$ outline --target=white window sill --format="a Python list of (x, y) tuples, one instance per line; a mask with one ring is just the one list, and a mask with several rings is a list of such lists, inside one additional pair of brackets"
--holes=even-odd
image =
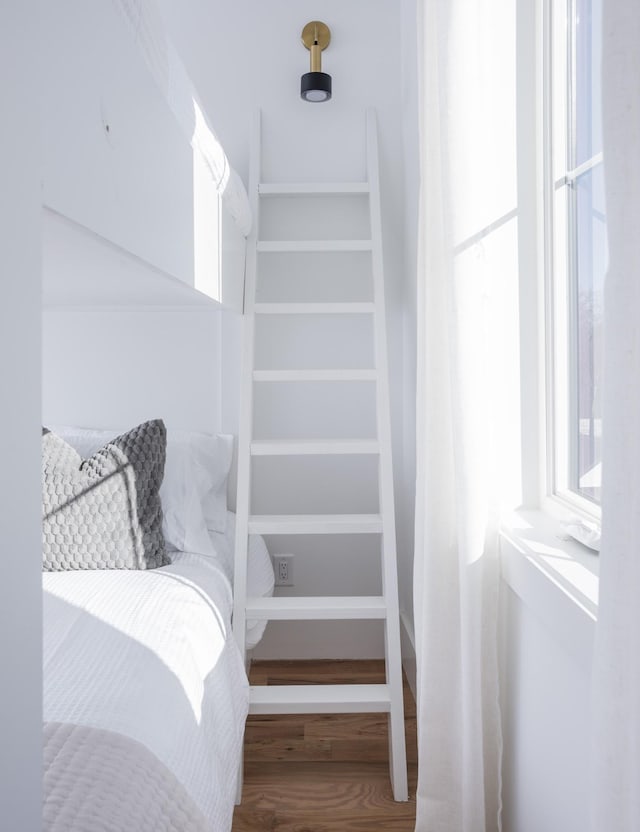
[(597, 615), (599, 560), (598, 554), (567, 536), (559, 520), (541, 511), (520, 510), (503, 522), (500, 536), (502, 576), (506, 583), (579, 661), (590, 666)]

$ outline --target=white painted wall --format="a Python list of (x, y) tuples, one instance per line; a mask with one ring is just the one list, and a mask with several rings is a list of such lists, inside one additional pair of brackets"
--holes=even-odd
[[(405, 274), (405, 177), (402, 111), (402, 6), (393, 0), (371, 3), (366, 0), (302, 0), (293, 5), (286, 0), (264, 3), (240, 0), (231, 4), (218, 0), (192, 0), (180, 4), (161, 2), (170, 33), (185, 62), (233, 164), (247, 181), (250, 124), (253, 111), (260, 106), (263, 116), (263, 181), (323, 181), (362, 180), (365, 176), (365, 109), (374, 105), (379, 119), (383, 234), (389, 326), (396, 490), (398, 499), (402, 499), (402, 413), (403, 365), (402, 310)], [(271, 551), (296, 553), (296, 594), (352, 594), (374, 592), (380, 587), (376, 572), (378, 541), (287, 539), (270, 539)], [(371, 622), (364, 625), (271, 624), (256, 654), (263, 657), (358, 656), (382, 655), (381, 629)], [(333, 100), (319, 106), (303, 102), (299, 96), (300, 76), (309, 69), (309, 54), (299, 41), (303, 25), (316, 18), (325, 21), (332, 31), (332, 42), (323, 55), (323, 69), (333, 77)], [(256, 420), (266, 430), (294, 435), (306, 404), (291, 391), (287, 400), (262, 392), (257, 403)], [(263, 343), (275, 349), (277, 345), (296, 363), (320, 361), (318, 351), (306, 340), (279, 327)], [(265, 505), (294, 498), (302, 505), (301, 491), (287, 495), (284, 474), (257, 471), (256, 503)], [(317, 279), (303, 271), (317, 292), (334, 292), (332, 299), (349, 297), (348, 284), (360, 280), (358, 263), (352, 271), (337, 272), (332, 266)], [(306, 488), (315, 511), (332, 499), (332, 479), (320, 464), (307, 463)], [(328, 412), (330, 424), (314, 425), (334, 436), (339, 429), (340, 394), (335, 389), (323, 391), (324, 400), (319, 409), (309, 388), (304, 397), (314, 412)], [(293, 258), (280, 260), (269, 276), (270, 287), (280, 292), (287, 280), (294, 291), (305, 293), (296, 277), (305, 266)], [(333, 344), (346, 361), (354, 361), (355, 319), (319, 338), (326, 344)], [(399, 510), (403, 597), (408, 598), (407, 575), (410, 570), (410, 518)], [(340, 477), (350, 500), (369, 506), (370, 491), (350, 466)], [(356, 424), (354, 414), (364, 414), (368, 392), (352, 400), (346, 410), (351, 435), (366, 435), (371, 428), (365, 417)]]
[(590, 692), (591, 666), (590, 655), (566, 638), (565, 623), (544, 609), (528, 604), (507, 585), (503, 584), (502, 610), (503, 662), (502, 710), (503, 714), (504, 746), (503, 774), (504, 832), (584, 832), (588, 827)]
[(220, 311), (206, 307), (182, 308), (158, 307), (56, 307), (44, 309), (43, 318), (43, 420), (49, 424), (110, 428), (128, 428), (146, 419), (163, 418), (169, 427), (214, 432), (220, 432), (222, 420), (220, 386)]
[(194, 278), (194, 168), (192, 151), (150, 75), (116, 3), (86, 3), (81, 0), (64, 0), (43, 4), (44, 62), (44, 203), (192, 286)]
[[(242, 316), (186, 288), (179, 290), (175, 282), (144, 262), (70, 222), (45, 211), (43, 261), (45, 300), (43, 312), (43, 419), (50, 424), (70, 424), (89, 427), (128, 427), (147, 419), (162, 417), (169, 427), (210, 432), (237, 432), (239, 351)], [(96, 276), (96, 280), (86, 281), (88, 270)]]
[(3, 829), (36, 832), (40, 827), (41, 805), (41, 594), (40, 377), (40, 179), (41, 175), (39, 3), (30, 0), (0, 6), (0, 98), (3, 126), (0, 136), (1, 189), (0, 193), (0, 260), (3, 277), (3, 297), (0, 306), (0, 386), (3, 406), (0, 416), (0, 527), (2, 535), (3, 578), (0, 584), (0, 822)]
[[(43, 104), (44, 140), (43, 201), (48, 208), (155, 266), (160, 283), (170, 277), (240, 310), (242, 306), (242, 280), (244, 268), (244, 238), (232, 221), (202, 153), (191, 146), (198, 110), (189, 81), (176, 72), (175, 54), (164, 35), (161, 20), (151, 3), (144, 6), (143, 37), (136, 39), (117, 3), (86, 3), (81, 0), (64, 0), (43, 6), (42, 30), (48, 32), (44, 45)], [(207, 134), (214, 163), (224, 170), (225, 158), (199, 116), (199, 141)], [(163, 73), (171, 74), (171, 89), (161, 89), (144, 56), (150, 45), (145, 38), (150, 38), (156, 72), (165, 82)], [(77, 280), (71, 285), (85, 295), (97, 285), (86, 273), (84, 284)], [(225, 237), (224, 251), (219, 243)]]

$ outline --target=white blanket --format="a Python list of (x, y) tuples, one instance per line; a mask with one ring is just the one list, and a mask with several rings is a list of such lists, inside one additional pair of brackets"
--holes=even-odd
[(231, 587), (215, 561), (194, 554), (176, 553), (173, 565), (152, 571), (64, 572), (44, 574), (44, 720), (50, 722), (77, 724), (119, 733), (144, 745), (176, 777), (215, 832), (231, 829), (237, 772), (248, 705), (248, 686), (243, 665), (231, 632)]
[(123, 832), (207, 832), (209, 825), (179, 782), (143, 745), (116, 733), (71, 724), (45, 723), (44, 735), (43, 780), (44, 801), (42, 823), (43, 832)]

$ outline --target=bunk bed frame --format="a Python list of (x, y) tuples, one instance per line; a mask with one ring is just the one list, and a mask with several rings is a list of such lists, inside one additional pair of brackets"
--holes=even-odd
[[(188, 77), (170, 43), (152, 4), (121, 0), (88, 5), (80, 0), (66, 0), (43, 7), (47, 37), (45, 106), (44, 251), (43, 275), (45, 326), (59, 332), (79, 324), (78, 339), (49, 350), (45, 331), (44, 420), (87, 425), (86, 411), (71, 412), (91, 388), (82, 377), (70, 380), (65, 413), (50, 406), (50, 389), (80, 366), (65, 367), (65, 358), (101, 350), (96, 371), (117, 396), (117, 375), (144, 374), (135, 357), (108, 368), (108, 337), (136, 339), (132, 316), (154, 307), (167, 317), (197, 306), (210, 311), (200, 329), (213, 325), (218, 346), (228, 334), (238, 340), (243, 300), (245, 249), (251, 218), (245, 191), (203, 114)], [(215, 559), (187, 551), (170, 567), (145, 571), (58, 572), (46, 579), (45, 632), (45, 828), (49, 832), (82, 832), (101, 826), (104, 816), (123, 829), (207, 832), (230, 829), (248, 698), (244, 666), (231, 630), (232, 564), (233, 539), (217, 539)], [(217, 422), (203, 426), (201, 414), (193, 413), (193, 423), (179, 426), (218, 433), (224, 408), (232, 415), (237, 406), (223, 401), (225, 369), (221, 349), (200, 360), (211, 365), (203, 385), (217, 385), (209, 399), (218, 410)], [(120, 395), (118, 405), (99, 417), (93, 426), (132, 427), (139, 419), (135, 403)], [(193, 645), (186, 653), (173, 653), (172, 635)], [(107, 314), (118, 329), (91, 330)], [(189, 610), (203, 626), (195, 631), (180, 609)], [(185, 339), (184, 354), (209, 342)], [(157, 334), (158, 345), (171, 341), (170, 331)], [(105, 367), (114, 378), (104, 380)]]

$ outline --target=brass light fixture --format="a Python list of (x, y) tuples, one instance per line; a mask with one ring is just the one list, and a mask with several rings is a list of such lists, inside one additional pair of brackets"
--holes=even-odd
[(301, 96), (303, 100), (311, 102), (321, 102), (329, 100), (332, 94), (332, 80), (330, 75), (321, 71), (321, 53), (330, 43), (330, 31), (327, 25), (319, 21), (312, 21), (305, 26), (302, 32), (302, 41), (304, 45), (310, 52), (310, 71), (301, 76)]

